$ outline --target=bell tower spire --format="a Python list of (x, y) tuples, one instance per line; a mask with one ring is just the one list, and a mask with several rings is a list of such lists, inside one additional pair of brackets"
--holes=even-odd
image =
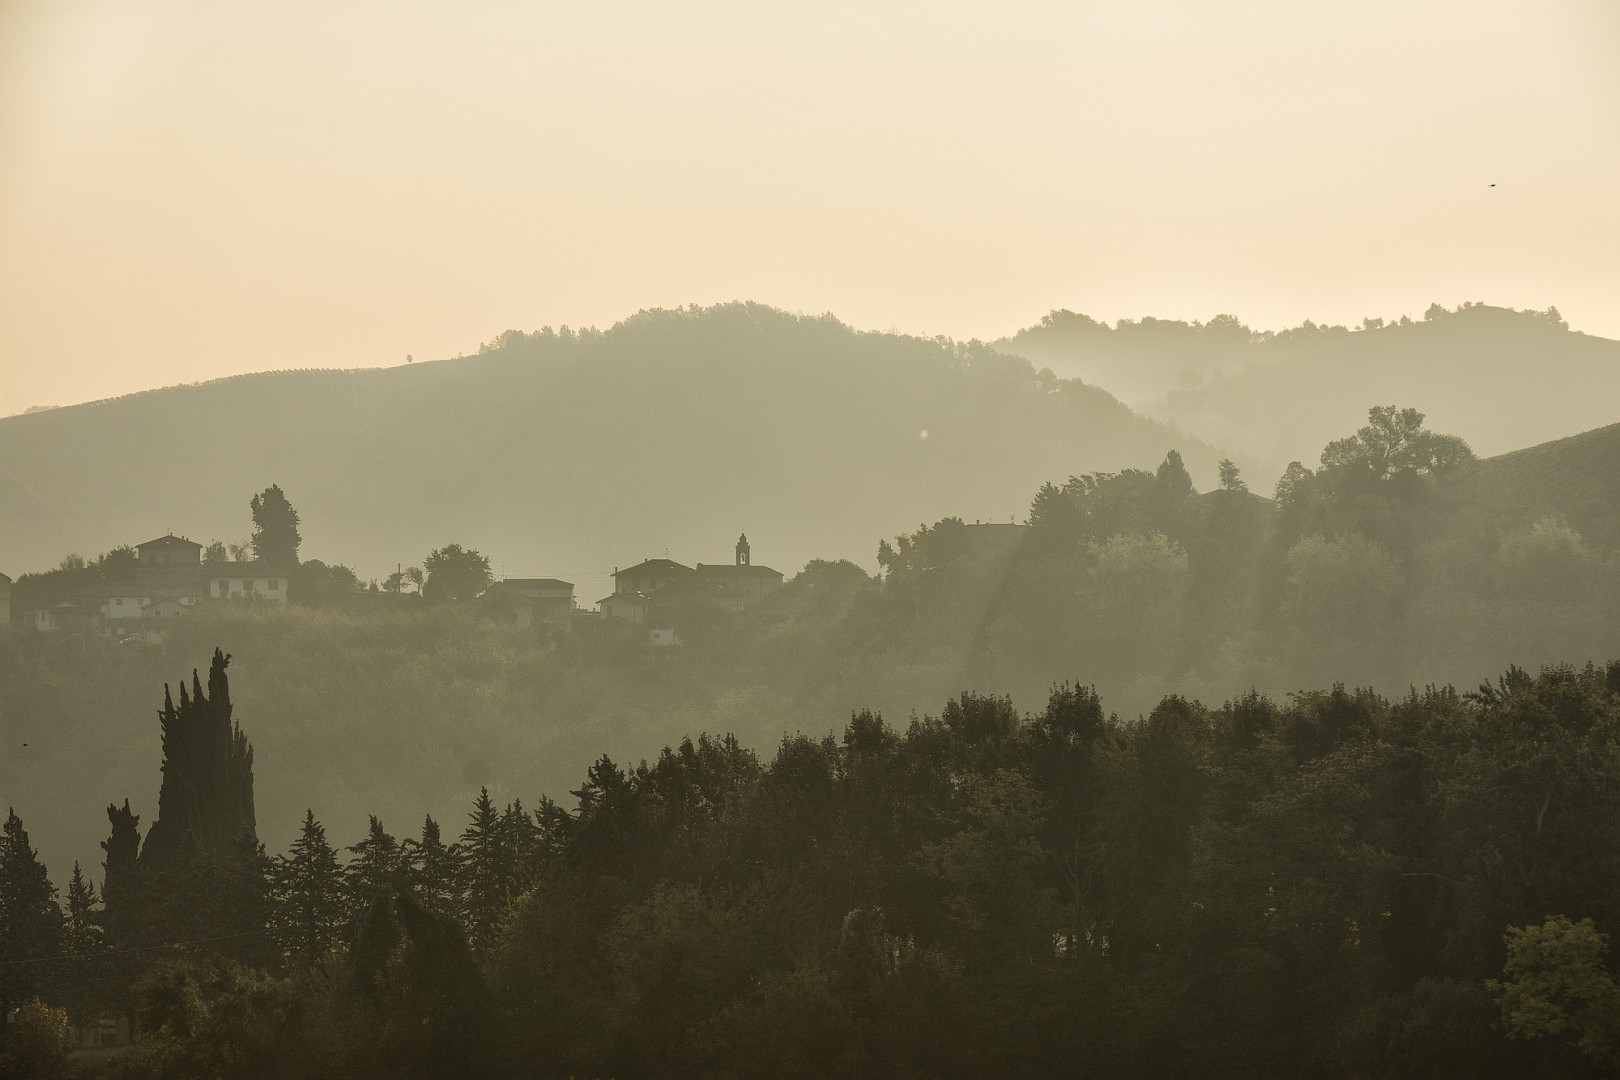
[(736, 565), (741, 566), (746, 566), (750, 565), (750, 546), (745, 533), (739, 537), (736, 547)]

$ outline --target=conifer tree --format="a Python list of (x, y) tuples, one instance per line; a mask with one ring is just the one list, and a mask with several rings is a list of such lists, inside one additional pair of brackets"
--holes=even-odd
[(370, 815), (368, 837), (347, 849), (355, 856), (346, 869), (345, 875), (353, 914), (357, 917), (364, 913), (379, 897), (390, 894), (404, 883), (404, 865), (400, 848), (394, 837), (386, 832), (379, 817)]
[(164, 755), (158, 812), (141, 852), (142, 867), (158, 872), (178, 865), (189, 832), (204, 851), (222, 860), (233, 852), (242, 836), (256, 837), (252, 772), (252, 749), (239, 725), (234, 725), (226, 671), (230, 658), (215, 648), (206, 696), (194, 669), (191, 694), (181, 682), (179, 708), (175, 707), (167, 683), (160, 717)]
[(459, 844), (446, 845), (442, 842), (440, 825), (430, 815), (425, 818), (420, 840), (407, 839), (402, 843), (411, 885), (426, 906), (441, 914), (458, 915), (463, 905), (459, 884), (462, 850)]
[(508, 805), (502, 817), (502, 840), (505, 856), (507, 880), (505, 885), (508, 896), (520, 893), (532, 882), (538, 870), (541, 856), (542, 836), (538, 822), (524, 810), (522, 803), (519, 799)]
[(67, 917), (64, 943), (67, 951), (76, 954), (93, 952), (101, 943), (103, 936), (95, 908), (101, 902), (94, 885), (85, 879), (80, 865), (76, 860), (67, 895)]
[(277, 856), (273, 888), (272, 929), (286, 954), (297, 967), (307, 969), (336, 944), (345, 915), (345, 894), (343, 874), (323, 827), (309, 810), (299, 836), (291, 847), (291, 856)]
[(107, 940), (114, 945), (130, 945), (138, 935), (144, 901), (142, 894), (138, 856), (140, 848), (139, 816), (133, 813), (126, 798), (122, 808), (110, 803), (107, 808), (111, 831), (109, 838), (100, 844), (104, 852), (102, 898), (104, 909), (101, 916)]
[(485, 788), (481, 790), (461, 840), (465, 855), (463, 869), (466, 921), (474, 947), (481, 950), (493, 943), (494, 931), (506, 902), (509, 873), (509, 861), (504, 840), (501, 817)]
[(30, 962), (61, 952), (64, 920), (57, 902), (57, 891), (31, 845), (21, 818), (12, 809), (0, 833), (0, 1030), (13, 1007), (36, 994), (46, 973), (45, 965)]
[(88, 1022), (100, 1011), (98, 1003), (107, 1000), (114, 971), (106, 959), (97, 955), (103, 949), (105, 938), (101, 915), (96, 909), (100, 901), (93, 883), (86, 879), (79, 864), (75, 862), (66, 897), (66, 918), (62, 946), (68, 957), (54, 966), (52, 973), (58, 983), (62, 1004), (67, 1005), (72, 1016)]

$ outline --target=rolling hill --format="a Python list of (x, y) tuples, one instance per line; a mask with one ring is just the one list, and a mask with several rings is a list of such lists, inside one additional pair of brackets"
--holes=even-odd
[(490, 554), (497, 572), (565, 577), (588, 604), (608, 591), (610, 570), (656, 553), (684, 561), (728, 561), (738, 532), (749, 533), (757, 561), (790, 573), (813, 556), (871, 561), (877, 538), (947, 515), (1000, 520), (1026, 512), (1028, 494), (1044, 480), (1090, 470), (1155, 465), (1174, 445), (1203, 483), (1214, 476), (1215, 451), (1134, 413), (1107, 393), (981, 346), (854, 330), (830, 317), (804, 317), (752, 304), (641, 312), (604, 332), (505, 333), (477, 356), (364, 371), (285, 371), (240, 377), (0, 419), (0, 567), (13, 574), (52, 565), (70, 550), (90, 554), (172, 531), (200, 540), (240, 538), (249, 531), (248, 496), (274, 481), (303, 515), (304, 557), (347, 563), (370, 577), (419, 560), (432, 548), (456, 541)]
[(1620, 343), (1568, 330), (1554, 313), (1522, 312), (1484, 305), (1467, 305), (1451, 313), (1435, 307), (1425, 320), (1351, 330), (1310, 324), (1276, 334), (1256, 334), (1229, 317), (1198, 324), (1146, 320), (1112, 327), (1063, 311), (997, 345), (1001, 349), (1111, 390), (1134, 408), (1254, 461), (1267, 481), (1292, 459), (1314, 465), (1323, 445), (1363, 424), (1369, 406), (1390, 403), (1421, 409), (1433, 429), (1462, 435), (1481, 456), (1497, 455), (1620, 420)]
[(1501, 455), (1482, 463), (1482, 474), (1498, 519), (1508, 527), (1526, 524), (1547, 515), (1561, 517), (1599, 551), (1620, 550), (1620, 423)]

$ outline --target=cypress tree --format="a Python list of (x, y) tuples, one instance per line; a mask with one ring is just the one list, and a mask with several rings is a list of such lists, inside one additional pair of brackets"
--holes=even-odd
[(164, 755), (158, 813), (139, 856), (142, 866), (157, 872), (174, 868), (181, 862), (190, 833), (201, 850), (221, 860), (234, 852), (241, 837), (256, 838), (252, 783), (252, 748), (238, 725), (234, 725), (226, 671), (230, 658), (215, 648), (206, 696), (194, 669), (191, 693), (182, 681), (177, 709), (166, 683), (164, 708), (159, 712)]
[(139, 816), (133, 813), (126, 798), (122, 808), (110, 803), (107, 808), (111, 829), (109, 838), (100, 844), (104, 852), (102, 896), (103, 905), (102, 920), (107, 940), (114, 945), (131, 945), (140, 934), (145, 902), (141, 881), (138, 857), (140, 848)]

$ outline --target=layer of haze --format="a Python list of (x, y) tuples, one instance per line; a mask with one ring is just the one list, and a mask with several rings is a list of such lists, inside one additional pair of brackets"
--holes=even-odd
[(0, 415), (262, 368), (384, 365), (456, 354), (508, 327), (607, 324), (641, 307), (750, 298), (804, 311), (830, 310), (857, 326), (993, 339), (1061, 305), (1102, 317), (1239, 315), (1255, 327), (1419, 313), (1432, 301), (1559, 307), (1576, 329), (1620, 337), (1620, 18), (1614, 5), (1548, 2), (1181, 3), (787, 5), (0, 4)]

